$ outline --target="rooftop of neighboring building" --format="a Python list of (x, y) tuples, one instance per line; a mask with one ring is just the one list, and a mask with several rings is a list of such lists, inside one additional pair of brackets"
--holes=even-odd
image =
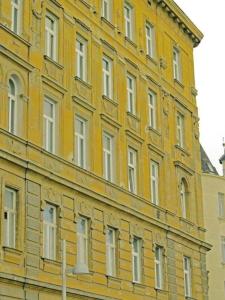
[(216, 169), (211, 162), (203, 147), (201, 146), (203, 145), (200, 145), (201, 157), (201, 162), (202, 172), (204, 173), (208, 173), (216, 175), (219, 175)]

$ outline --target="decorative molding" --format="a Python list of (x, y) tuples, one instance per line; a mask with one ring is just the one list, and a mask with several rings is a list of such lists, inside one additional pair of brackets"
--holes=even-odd
[(101, 119), (108, 123), (112, 126), (118, 128), (116, 129), (120, 129), (122, 125), (117, 122), (107, 115), (103, 113), (100, 114)]
[(83, 22), (79, 19), (77, 18), (75, 18), (75, 22), (80, 25), (83, 29), (89, 32), (91, 32), (92, 31), (90, 27), (89, 27)]
[(73, 101), (84, 108), (93, 113), (96, 109), (95, 107), (94, 107), (89, 103), (77, 96), (72, 96)]
[(190, 175), (194, 175), (195, 173), (195, 171), (189, 167), (185, 165), (185, 164), (180, 161), (174, 161), (175, 168), (176, 167), (178, 167), (182, 169)]

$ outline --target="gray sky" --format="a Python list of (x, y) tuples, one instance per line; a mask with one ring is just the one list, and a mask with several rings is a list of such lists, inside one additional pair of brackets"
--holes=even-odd
[(225, 25), (225, 17), (224, 13), (225, 9), (225, 0), (216, 0), (212, 1), (208, 0), (174, 0), (203, 33), (204, 37), (199, 46), (194, 50), (195, 56), (195, 69), (196, 87), (198, 90), (198, 104), (200, 120), (200, 139), (203, 146), (212, 162), (221, 174), (222, 168), (218, 161), (219, 157), (223, 154), (222, 140), (225, 135), (225, 95), (223, 95), (225, 87), (225, 61), (224, 57), (225, 53), (225, 37), (224, 33)]

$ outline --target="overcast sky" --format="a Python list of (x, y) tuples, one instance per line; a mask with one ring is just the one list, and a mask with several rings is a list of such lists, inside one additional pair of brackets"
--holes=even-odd
[(212, 1), (208, 0), (174, 0), (203, 33), (204, 37), (199, 46), (194, 50), (195, 56), (195, 69), (196, 87), (198, 91), (198, 98), (197, 96), (200, 120), (200, 132), (201, 136), (200, 140), (210, 159), (220, 173), (222, 170), (221, 166), (218, 161), (219, 158), (223, 153), (222, 141), (225, 136), (225, 96), (224, 92), (225, 88), (225, 36), (224, 32), (225, 28), (225, 17), (224, 13), (225, 9), (225, 0), (216, 0)]

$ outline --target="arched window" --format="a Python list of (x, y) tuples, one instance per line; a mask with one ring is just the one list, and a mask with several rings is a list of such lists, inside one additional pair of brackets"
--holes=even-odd
[(184, 179), (181, 180), (180, 191), (180, 195), (181, 209), (181, 213), (183, 218), (187, 218), (188, 214), (187, 199), (187, 187), (186, 183)]
[(8, 99), (9, 115), (8, 120), (8, 124), (9, 132), (16, 134), (16, 126), (17, 108), (17, 96), (18, 94), (17, 85), (14, 79), (12, 78), (9, 79)]

